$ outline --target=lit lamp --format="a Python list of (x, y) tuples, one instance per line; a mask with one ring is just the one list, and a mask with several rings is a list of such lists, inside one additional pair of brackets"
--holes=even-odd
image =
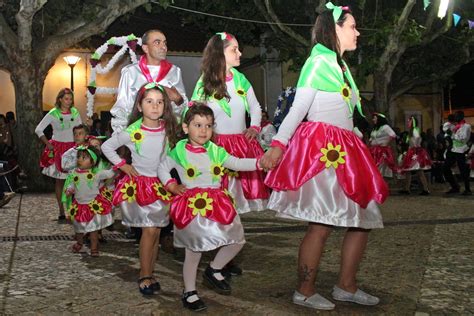
[(73, 92), (74, 90), (74, 80), (73, 69), (74, 67), (81, 58), (76, 56), (65, 56), (67, 57), (62, 57), (71, 69), (71, 80), (70, 87)]

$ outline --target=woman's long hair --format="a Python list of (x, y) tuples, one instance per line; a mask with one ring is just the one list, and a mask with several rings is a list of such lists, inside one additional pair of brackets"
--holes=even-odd
[(341, 67), (343, 66), (342, 59), (340, 55), (340, 44), (337, 36), (336, 29), (336, 24), (342, 27), (343, 24), (346, 20), (347, 14), (351, 14), (351, 10), (343, 10), (341, 15), (336, 23), (334, 21), (333, 14), (333, 10), (326, 10), (318, 16), (312, 29), (312, 45), (318, 44), (318, 43), (323, 45), (336, 53), (338, 62)]
[(128, 125), (133, 123), (143, 116), (142, 112), (138, 111), (138, 107), (151, 90), (159, 91), (163, 96), (164, 101), (164, 105), (163, 114), (161, 118), (164, 122), (165, 131), (167, 140), (172, 148), (176, 143), (178, 139), (176, 132), (178, 129), (178, 125), (177, 120), (172, 107), (171, 102), (167, 94), (165, 89), (160, 86), (156, 86), (152, 88), (147, 89), (144, 87), (148, 84), (144, 84), (140, 89), (137, 95), (131, 115), (130, 114)]
[[(201, 66), (201, 70), (203, 78), (204, 95), (206, 99), (213, 95), (218, 99), (226, 98), (229, 102), (230, 97), (227, 91), (226, 82), (226, 64), (224, 50), (226, 48), (230, 45), (230, 40), (226, 39), (222, 40), (220, 35), (216, 34), (210, 38), (203, 52), (203, 58)], [(232, 34), (226, 33), (232, 37), (230, 38), (235, 38)]]

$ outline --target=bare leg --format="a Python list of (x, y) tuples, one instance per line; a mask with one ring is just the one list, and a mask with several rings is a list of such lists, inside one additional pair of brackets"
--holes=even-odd
[[(155, 227), (142, 227), (142, 235), (140, 241), (139, 251), (140, 263), (140, 278), (148, 276), (151, 276), (153, 272), (153, 268), (152, 261), (154, 257), (154, 253), (153, 246), (155, 245), (156, 239), (159, 235), (159, 229)], [(151, 283), (151, 280), (146, 280), (141, 283), (148, 287)]]
[(153, 250), (152, 257), (150, 263), (151, 268), (151, 272), (152, 274), (153, 273), (155, 264), (157, 260), (159, 252), (159, 238), (161, 230), (161, 228), (156, 228), (157, 231), (156, 236), (154, 240), (153, 246)]
[(65, 214), (64, 207), (61, 201), (62, 193), (63, 188), (65, 180), (63, 179), (56, 179), (55, 184), (55, 192), (57, 201), (59, 208), (59, 214), (60, 216), (64, 216)]
[(428, 188), (428, 183), (425, 175), (423, 170), (418, 170), (417, 172), (419, 176), (419, 178), (422, 184), (424, 192), (425, 191), (429, 191)]
[(358, 270), (359, 264), (362, 259), (367, 243), (370, 230), (359, 229), (355, 228), (349, 228), (345, 235), (343, 242), (341, 253), (341, 264), (338, 283), (338, 287), (349, 292), (355, 293), (357, 289), (356, 278), (356, 274)]
[(95, 232), (90, 232), (89, 236), (90, 240), (90, 245), (91, 255), (98, 254), (98, 231), (93, 231)]
[(315, 287), (315, 283), (317, 271), (324, 247), (327, 239), (331, 233), (332, 227), (330, 226), (319, 224), (310, 224), (306, 233), (300, 245), (298, 263), (298, 275), (299, 281), (298, 292), (307, 297), (314, 295), (316, 291)]

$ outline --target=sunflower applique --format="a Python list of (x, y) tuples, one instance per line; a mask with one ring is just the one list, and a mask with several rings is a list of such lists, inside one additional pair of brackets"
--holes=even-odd
[(211, 171), (213, 181), (218, 181), (224, 174), (224, 169), (221, 165), (217, 164), (212, 164), (210, 168), (210, 173)]
[(186, 176), (189, 180), (193, 180), (200, 175), (200, 173), (195, 166), (189, 165), (185, 172)]
[(135, 143), (135, 144), (139, 144), (143, 142), (143, 140), (145, 137), (144, 133), (140, 130), (142, 129), (138, 129), (134, 131), (130, 134), (131, 141)]
[(113, 194), (111, 190), (105, 187), (102, 192), (102, 196), (108, 200), (108, 201), (112, 201)]
[(195, 216), (199, 213), (201, 216), (206, 217), (207, 210), (208, 211), (212, 211), (213, 209), (213, 205), (212, 207), (213, 200), (212, 198), (208, 198), (208, 194), (209, 193), (206, 192), (202, 193), (197, 193), (194, 197), (190, 197), (189, 200), (190, 204), (188, 205), (192, 210), (192, 215)]
[(240, 88), (236, 90), (236, 92), (239, 96), (244, 97), (248, 96), (247, 95), (246, 91), (243, 89)]
[(345, 102), (348, 103), (350, 102), (352, 93), (348, 85), (346, 84), (345, 83), (342, 87), (340, 92)]
[(338, 166), (345, 163), (345, 160), (343, 158), (347, 153), (343, 151), (341, 151), (341, 145), (337, 145), (334, 147), (332, 143), (328, 143), (326, 148), (322, 148), (321, 151), (323, 155), (320, 159), (321, 162), (325, 162), (325, 167), (328, 168), (331, 166), (337, 169)]
[(88, 172), (86, 176), (86, 179), (89, 181), (93, 180), (94, 176), (95, 175), (91, 172)]
[(137, 184), (133, 182), (127, 182), (129, 183), (125, 183), (124, 187), (119, 191), (122, 193), (123, 193), (122, 198), (122, 200), (126, 200), (129, 204), (130, 203), (136, 200), (136, 190)]
[(224, 189), (224, 192), (230, 200), (232, 204), (234, 207), (235, 209), (236, 207), (236, 203), (234, 198), (231, 193), (231, 192), (226, 189)]
[(69, 214), (72, 219), (76, 216), (78, 212), (78, 208), (77, 204), (72, 204), (69, 209)]
[(78, 175), (75, 175), (73, 178), (74, 183), (77, 185), (79, 184), (80, 179)]
[(153, 187), (158, 197), (162, 199), (164, 201), (169, 201), (171, 198), (171, 193), (170, 193), (164, 188), (163, 184), (159, 183), (155, 183), (154, 182)]
[(93, 201), (88, 204), (89, 207), (91, 211), (95, 214), (101, 214), (103, 211), (102, 203), (97, 201), (95, 198)]

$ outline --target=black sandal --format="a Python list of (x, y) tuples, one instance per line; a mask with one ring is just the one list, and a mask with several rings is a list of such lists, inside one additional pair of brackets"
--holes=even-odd
[[(196, 290), (188, 292), (184, 292), (184, 289), (183, 292), (182, 299), (183, 307), (191, 310), (196, 312), (201, 311), (207, 309), (206, 305), (199, 297)], [(187, 299), (195, 294), (198, 298), (199, 299), (193, 302), (188, 302), (188, 300)]]
[[(149, 285), (144, 285), (144, 281), (148, 280), (153, 281), (153, 277), (149, 276), (145, 276), (138, 279), (139, 289), (140, 293), (145, 296), (150, 296), (154, 294), (153, 284), (151, 281)], [(143, 284), (143, 288), (141, 285)]]

